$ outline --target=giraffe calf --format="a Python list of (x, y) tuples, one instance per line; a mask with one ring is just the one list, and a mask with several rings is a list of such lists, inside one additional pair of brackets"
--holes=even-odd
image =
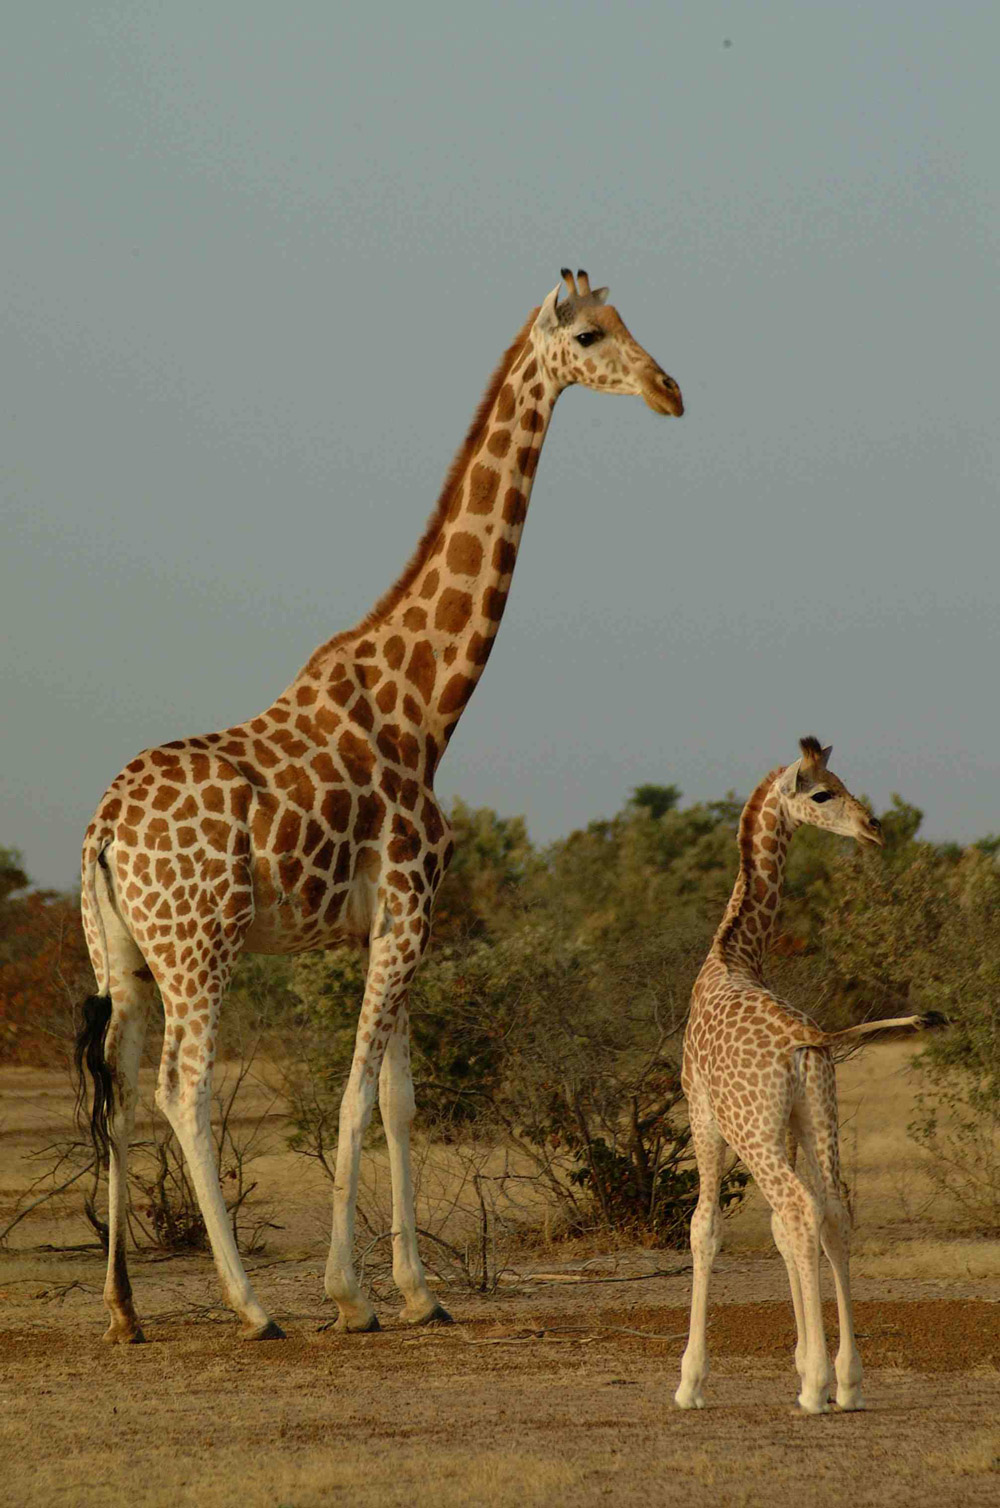
[(764, 965), (779, 906), (787, 847), (796, 828), (805, 823), (882, 848), (881, 826), (826, 766), (831, 750), (806, 737), (796, 763), (770, 772), (753, 792), (741, 815), (738, 837), (740, 869), (727, 910), (694, 987), (684, 1046), (683, 1080), (700, 1180), (699, 1200), (691, 1222), (693, 1273), (690, 1332), (675, 1400), (682, 1409), (703, 1407), (703, 1384), (708, 1372), (705, 1331), (709, 1277), (721, 1243), (720, 1189), (727, 1145), (742, 1159), (772, 1209), (772, 1233), (787, 1268), (797, 1328), (795, 1361), (800, 1380), (799, 1406), (810, 1415), (828, 1410), (831, 1381), (820, 1299), (819, 1259), (821, 1247), (832, 1266), (838, 1307), (839, 1345), (835, 1363), (836, 1403), (844, 1410), (862, 1409), (862, 1366), (855, 1339), (849, 1281), (849, 1220), (840, 1173), (836, 1084), (832, 1047), (867, 1034), (941, 1024), (938, 1016), (910, 1016), (826, 1034), (802, 1012), (775, 997), (765, 985)]

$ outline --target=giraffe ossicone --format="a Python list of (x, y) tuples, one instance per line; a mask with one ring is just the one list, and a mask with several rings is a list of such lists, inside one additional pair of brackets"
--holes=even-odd
[(486, 664), (505, 608), (538, 461), (555, 402), (568, 385), (642, 397), (658, 414), (683, 414), (680, 388), (631, 336), (617, 312), (581, 271), (533, 311), (493, 375), (416, 551), (398, 579), (360, 624), (321, 645), (272, 707), (243, 724), (145, 751), (127, 765), (106, 791), (85, 836), (82, 866), (82, 915), (97, 983), (77, 1049), (96, 1077), (91, 1127), (109, 1144), (109, 1262), (104, 1294), (112, 1343), (142, 1339), (129, 1282), (125, 1252), (126, 1160), (135, 1112), (138, 1066), (148, 1014), (159, 988), (166, 1018), (157, 1096), (187, 1159), (225, 1295), (250, 1339), (280, 1335), (247, 1280), (222, 1197), (210, 1127), (211, 1081), (221, 1003), (239, 952), (291, 953), (349, 942), (369, 944), (369, 963), (352, 1067), (342, 1099), (326, 1289), (350, 1332), (378, 1328), (374, 1311), (359, 1287), (353, 1264), (354, 1218), (362, 1138), (378, 1091), (392, 1175), (393, 1274), (412, 1323), (448, 1319), (426, 1282), (417, 1248), (409, 1152), (413, 1103), (406, 990), (428, 939), (433, 899), (452, 854), (448, 824), (432, 790), (439, 761)]
[[(764, 965), (777, 917), (788, 845), (797, 826), (812, 825), (875, 847), (884, 846), (880, 824), (827, 767), (831, 750), (808, 737), (800, 741), (801, 757), (789, 767), (772, 770), (758, 785), (743, 809), (738, 830), (739, 871), (727, 909), (695, 984), (684, 1042), (682, 1077), (700, 1180), (699, 1197), (690, 1230), (693, 1272), (690, 1329), (675, 1400), (681, 1408), (702, 1408), (708, 1367), (706, 1345), (707, 1296), (711, 1269), (721, 1244), (720, 1189), (728, 1145), (749, 1170), (772, 1210), (772, 1233), (787, 1269), (797, 1329), (795, 1360), (800, 1379), (799, 1406), (810, 1415), (827, 1411), (831, 1382), (820, 1296), (820, 1248), (832, 1266), (838, 1309), (839, 1347), (835, 1363), (836, 1402), (844, 1410), (862, 1409), (862, 1366), (855, 1339), (849, 1279), (849, 1219), (840, 1171), (834, 1047), (874, 1033), (942, 1024), (939, 1017), (911, 1016), (825, 1033), (804, 1013), (773, 995), (765, 983)], [(804, 1167), (795, 1169), (799, 1150)]]

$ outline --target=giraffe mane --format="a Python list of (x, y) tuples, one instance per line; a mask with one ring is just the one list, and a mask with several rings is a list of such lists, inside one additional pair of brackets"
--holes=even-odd
[(532, 312), (499, 363), (488, 383), (465, 438), (447, 472), (436, 506), (408, 563), (394, 584), (381, 596), (359, 624), (337, 636), (322, 647), (323, 652), (347, 641), (383, 622), (399, 603), (413, 584), (428, 559), (464, 477), (470, 460), (477, 449), (483, 431), (503, 384), (516, 360), (526, 343), (539, 312), (537, 307)]
[(751, 794), (741, 814), (737, 838), (740, 858), (739, 873), (743, 880), (743, 889), (738, 903), (726, 917), (720, 927), (715, 940), (717, 946), (724, 947), (730, 939), (741, 916), (744, 901), (749, 889), (749, 880), (753, 865), (753, 838), (761, 808), (774, 782), (784, 772), (785, 766), (777, 766), (767, 774)]

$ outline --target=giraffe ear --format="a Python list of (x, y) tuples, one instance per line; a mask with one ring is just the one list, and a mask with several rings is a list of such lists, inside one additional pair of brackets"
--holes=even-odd
[(600, 304), (605, 304), (609, 293), (609, 287), (605, 286), (597, 289), (592, 290), (592, 298)]
[(545, 299), (536, 318), (536, 325), (544, 331), (550, 332), (556, 329), (559, 323), (558, 319), (557, 306), (561, 285), (557, 285)]
[(793, 797), (801, 784), (801, 769), (802, 763), (801, 758), (788, 766), (777, 779), (777, 786), (780, 794), (786, 797)]

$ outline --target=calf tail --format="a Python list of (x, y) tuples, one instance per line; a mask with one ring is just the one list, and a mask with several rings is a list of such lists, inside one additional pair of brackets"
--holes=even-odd
[(948, 1018), (939, 1012), (930, 1012), (925, 1014), (886, 1019), (865, 1023), (832, 1033), (823, 1033), (822, 1045), (827, 1046), (847, 1045), (875, 1035), (906, 1034), (941, 1027), (948, 1024)]

